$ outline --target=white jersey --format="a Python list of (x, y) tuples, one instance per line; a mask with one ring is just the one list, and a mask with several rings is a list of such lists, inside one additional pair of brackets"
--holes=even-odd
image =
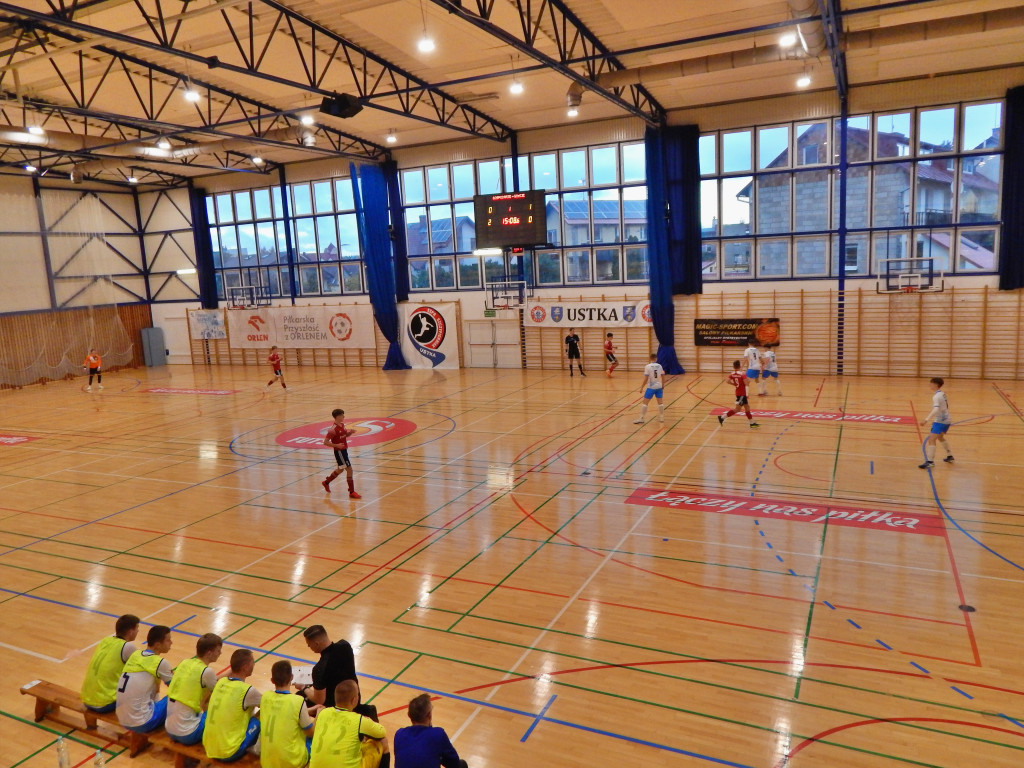
[[(145, 725), (153, 715), (154, 705), (158, 698), (160, 679), (169, 684), (172, 677), (172, 667), (166, 659), (161, 659), (155, 676), (146, 671), (140, 671), (121, 674), (116, 701), (116, 714), (120, 724), (130, 728)], [(153, 655), (147, 650), (142, 650), (143, 655)]]
[[(177, 701), (169, 699), (165, 724), (165, 730), (171, 735), (179, 737), (187, 737), (194, 733), (202, 718), (202, 712), (196, 713), (187, 705)], [(213, 669), (208, 667), (202, 672), (201, 687), (205, 690), (212, 690), (217, 681), (217, 676)]]
[(778, 371), (775, 352), (771, 350), (767, 350), (761, 355), (764, 370), (772, 372), (776, 372)]
[(951, 424), (951, 418), (949, 410), (948, 400), (945, 394), (942, 390), (938, 390), (933, 394), (932, 404), (934, 416), (932, 421), (942, 424)]
[(647, 379), (647, 389), (658, 390), (662, 389), (663, 384), (662, 380), (665, 372), (662, 366), (657, 363), (648, 363), (644, 369), (644, 374)]
[(760, 353), (756, 347), (750, 346), (744, 352), (744, 356), (747, 361), (747, 369), (760, 370)]

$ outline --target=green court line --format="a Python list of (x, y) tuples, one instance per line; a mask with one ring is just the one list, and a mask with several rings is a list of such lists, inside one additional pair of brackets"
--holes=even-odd
[(244, 630), (261, 619), (253, 618), (242, 626), (230, 632), (222, 637), (222, 641), (227, 641), (233, 636)]
[[(66, 732), (53, 728), (46, 724), (47, 721), (37, 722), (27, 719), (5, 710), (0, 709), (0, 715), (14, 721), (57, 736), (70, 742), (74, 742), (88, 747), (94, 751), (98, 749), (106, 754), (116, 757), (128, 750), (124, 748), (117, 749), (108, 747), (102, 749), (87, 741), (75, 735), (79, 730), (72, 728)], [(9, 768), (13, 768), (26, 762), (35, 756), (55, 746), (58, 739), (54, 739), (39, 749), (14, 763)]]
[(407, 664), (387, 681), (384, 685), (371, 695), (367, 702), (367, 703), (371, 703), (377, 696), (381, 694), (396, 681), (400, 678), (402, 674), (408, 670), (421, 658), (421, 654), (416, 654), (414, 658), (410, 660)]

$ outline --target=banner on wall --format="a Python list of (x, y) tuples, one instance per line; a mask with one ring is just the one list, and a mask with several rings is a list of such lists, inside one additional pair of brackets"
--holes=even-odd
[(207, 309), (189, 310), (189, 319), (190, 335), (193, 340), (227, 339), (227, 333), (222, 310), (218, 309), (206, 310)]
[(275, 307), (226, 311), (232, 348), (266, 348), (274, 345), (284, 348), (375, 348), (374, 322), (371, 307), (367, 305)]
[(459, 332), (456, 314), (457, 307), (456, 303), (438, 303), (428, 304), (407, 303), (399, 305), (402, 320), (401, 335), (401, 345), (403, 357), (412, 368), (435, 368), (446, 369), (459, 368)]
[(527, 310), (524, 314), (524, 326), (529, 327), (563, 327), (567, 328), (608, 327), (652, 327), (650, 300), (636, 301), (581, 301), (577, 302), (543, 301), (535, 300), (527, 304)]
[(778, 318), (755, 319), (694, 319), (694, 346), (746, 346), (748, 337), (754, 336), (759, 346), (777, 346), (780, 342), (780, 326)]

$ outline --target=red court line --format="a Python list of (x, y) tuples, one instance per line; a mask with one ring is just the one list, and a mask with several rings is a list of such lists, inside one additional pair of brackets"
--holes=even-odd
[[(954, 554), (948, 534), (948, 530), (944, 527), (943, 532), (953, 576), (961, 606), (966, 605), (966, 600)], [(981, 666), (980, 654), (973, 629), (968, 612), (962, 612), (963, 618), (976, 666)]]
[(784, 755), (776, 765), (776, 768), (785, 768), (796, 754), (814, 742), (819, 741), (835, 733), (858, 727), (882, 723), (898, 723), (926, 722), (961, 725), (969, 727), (985, 729), (1017, 737), (1024, 738), (1024, 732), (1012, 730), (986, 724), (974, 723), (968, 721), (939, 718), (916, 717), (912, 718), (880, 718), (857, 721), (828, 729), (806, 739)]
[(974, 687), (1012, 694), (1015, 695), (1024, 696), (1024, 691), (974, 682), (956, 679), (954, 678), (941, 678), (947, 682)]
[(816, 408), (823, 389), (825, 385), (826, 381), (826, 377), (822, 377), (822, 379), (817, 390), (815, 399), (812, 406)]
[(653, 441), (663, 436), (663, 434), (660, 430), (653, 433), (635, 449), (624, 457), (619, 463), (610, 469), (605, 471), (605, 475), (602, 480), (610, 479), (609, 476), (622, 466), (630, 461), (636, 455), (647, 448)]

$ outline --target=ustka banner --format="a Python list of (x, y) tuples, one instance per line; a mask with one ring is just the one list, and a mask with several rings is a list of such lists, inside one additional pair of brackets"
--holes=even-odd
[(285, 348), (371, 348), (375, 347), (374, 322), (370, 305), (336, 305), (338, 306), (272, 307), (226, 311), (231, 346), (235, 348), (265, 348), (275, 345)]
[(401, 349), (406, 362), (413, 368), (459, 369), (459, 332), (456, 313), (458, 306), (454, 303), (433, 303), (429, 304), (405, 303), (400, 305), (401, 321)]
[(596, 301), (586, 301), (572, 302), (535, 300), (528, 304), (524, 317), (524, 327), (563, 327), (567, 328), (608, 327), (651, 327), (652, 323), (650, 300)]

